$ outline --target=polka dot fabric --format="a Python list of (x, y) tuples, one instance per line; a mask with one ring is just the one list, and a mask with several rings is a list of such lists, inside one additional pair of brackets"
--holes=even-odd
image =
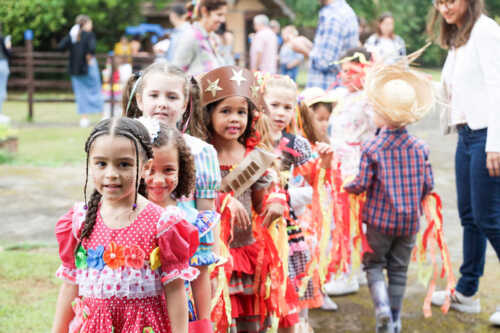
[[(68, 261), (63, 260), (63, 264), (57, 274), (67, 281), (75, 281), (79, 287), (79, 293), (89, 313), (81, 332), (113, 332), (143, 332), (144, 327), (151, 327), (155, 333), (165, 333), (170, 332), (169, 322), (161, 278), (166, 272), (173, 276), (171, 280), (183, 277), (194, 268), (187, 271), (178, 268), (188, 267), (189, 255), (198, 247), (198, 242), (193, 241), (193, 233), (197, 234), (196, 230), (177, 213), (181, 210), (169, 211), (150, 203), (139, 214), (133, 223), (124, 228), (112, 229), (105, 225), (100, 214), (97, 215), (96, 223), (90, 237), (81, 243), (85, 250), (94, 249), (101, 246), (108, 250), (111, 243), (125, 247), (138, 246), (146, 255), (143, 266), (135, 268), (124, 266), (113, 269), (105, 264), (103, 269), (86, 268), (80, 269), (70, 265)], [(74, 244), (76, 234), (73, 229), (78, 220), (72, 217), (79, 215), (76, 208), (73, 214), (67, 214), (64, 219), (59, 221), (56, 230), (60, 251), (69, 252), (67, 243)], [(151, 252), (159, 246), (163, 266), (152, 271), (149, 260)], [(170, 227), (159, 235), (158, 231), (164, 221), (169, 221)], [(175, 246), (188, 248), (169, 248), (171, 243)], [(68, 257), (66, 253), (60, 254), (61, 258)], [(168, 268), (164, 265), (168, 256)], [(64, 227), (65, 223), (70, 225)]]

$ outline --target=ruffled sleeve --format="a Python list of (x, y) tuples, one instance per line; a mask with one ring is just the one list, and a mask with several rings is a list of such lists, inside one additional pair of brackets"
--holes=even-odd
[(195, 198), (206, 199), (215, 199), (221, 184), (221, 176), (217, 154), (213, 146), (206, 144), (204, 148), (196, 154), (194, 154), (194, 159), (196, 171), (195, 194)]
[(75, 253), (75, 249), (79, 242), (77, 238), (79, 228), (80, 228), (85, 218), (85, 211), (82, 204), (77, 204), (68, 212), (60, 218), (55, 227), (55, 233), (59, 248), (59, 255), (62, 263), (56, 273), (56, 276), (69, 283), (75, 283), (76, 276)]
[(195, 252), (199, 244), (199, 238), (197, 229), (185, 220), (182, 210), (176, 207), (168, 207), (164, 212), (157, 224), (157, 240), (160, 251), (160, 257), (162, 274), (161, 281), (165, 285), (178, 278), (189, 281), (193, 280), (198, 276), (199, 272), (196, 268), (189, 266), (189, 259)]

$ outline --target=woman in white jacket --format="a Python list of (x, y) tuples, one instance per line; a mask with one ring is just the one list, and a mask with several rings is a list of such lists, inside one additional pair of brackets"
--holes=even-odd
[[(442, 75), (442, 84), (448, 112), (442, 118), (445, 131), (458, 130), (458, 141), (455, 159), (455, 170), (459, 213), (463, 230), (463, 262), (460, 268), (461, 276), (456, 287), (456, 292), (451, 295), (451, 307), (459, 311), (471, 313), (480, 313), (480, 303), (477, 294), (480, 278), (484, 272), (486, 245), (488, 240), (500, 258), (500, 28), (495, 21), (484, 15), (484, 0), (434, 0), (434, 16), (429, 24), (429, 32), (438, 31), (438, 40), (443, 48), (449, 49)], [(447, 296), (445, 292), (436, 292), (433, 296), (433, 303), (437, 305), (443, 304)], [(500, 325), (500, 307), (491, 318), (493, 324)]]

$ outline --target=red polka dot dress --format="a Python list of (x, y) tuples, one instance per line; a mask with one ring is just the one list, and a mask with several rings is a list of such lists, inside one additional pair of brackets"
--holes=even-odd
[(73, 302), (74, 318), (70, 325), (70, 332), (142, 332), (149, 329), (156, 333), (171, 332), (169, 323), (163, 286), (178, 278), (190, 281), (197, 277), (198, 270), (189, 266), (189, 259), (194, 253), (199, 243), (198, 230), (185, 220), (183, 211), (175, 207), (162, 208), (153, 204), (149, 203), (128, 227), (117, 229), (111, 229), (105, 225), (98, 211), (95, 225), (89, 238), (84, 239), (80, 247), (76, 249), (79, 243), (78, 237), (86, 212), (82, 204), (78, 204), (60, 219), (56, 226), (56, 235), (59, 245), (59, 251), (62, 263), (56, 275), (69, 283), (77, 284), (80, 297)]

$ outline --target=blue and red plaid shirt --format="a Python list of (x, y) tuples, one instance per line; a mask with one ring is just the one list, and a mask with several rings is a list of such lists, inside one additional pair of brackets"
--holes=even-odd
[(433, 174), (429, 159), (429, 149), (424, 142), (408, 133), (406, 128), (392, 129), (385, 128), (381, 130), (378, 136), (363, 145), (359, 173), (354, 181), (344, 187), (347, 192), (359, 194), (367, 190), (367, 196), (362, 213), (363, 222), (370, 224), (377, 230), (382, 233), (395, 236), (406, 236), (416, 234), (419, 228), (419, 221), (422, 210), (422, 201), (425, 195), (429, 194), (433, 187)]

